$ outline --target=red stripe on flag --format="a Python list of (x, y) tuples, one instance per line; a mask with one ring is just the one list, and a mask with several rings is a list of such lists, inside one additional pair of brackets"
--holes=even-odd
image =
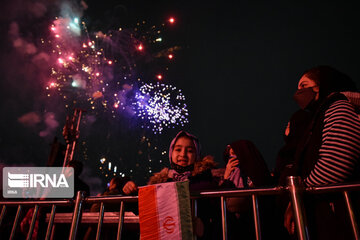
[(140, 233), (140, 240), (159, 240), (159, 227), (158, 216), (156, 196), (156, 186), (148, 186), (139, 189), (138, 202), (139, 200), (139, 211)]

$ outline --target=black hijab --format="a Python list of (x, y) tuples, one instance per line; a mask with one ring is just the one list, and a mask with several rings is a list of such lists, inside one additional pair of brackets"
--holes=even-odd
[(349, 76), (330, 66), (325, 65), (321, 65), (312, 68), (306, 71), (302, 74), (305, 75), (312, 80), (316, 82), (319, 87), (319, 99), (320, 101), (324, 99), (329, 95), (334, 92), (351, 91), (357, 91), (356, 85), (353, 81)]
[[(246, 176), (250, 177), (256, 188), (257, 187), (265, 186), (271, 184), (270, 173), (266, 164), (260, 152), (257, 148), (251, 141), (247, 140), (239, 140), (231, 143), (230, 145), (237, 157), (239, 161), (239, 167), (241, 172)], [(229, 152), (225, 149), (223, 156), (226, 163), (228, 162), (229, 156)]]

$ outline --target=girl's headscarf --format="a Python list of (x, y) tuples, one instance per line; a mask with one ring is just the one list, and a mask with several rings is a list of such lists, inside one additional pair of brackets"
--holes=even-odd
[(200, 146), (198, 138), (191, 134), (183, 130), (179, 132), (171, 142), (169, 150), (169, 160), (171, 164), (172, 162), (172, 154), (176, 141), (181, 137), (185, 136), (192, 140), (194, 144), (196, 152), (196, 160), (194, 161), (199, 161), (200, 159)]
[(171, 142), (169, 150), (169, 160), (172, 168), (169, 173), (169, 177), (173, 178), (176, 181), (183, 181), (189, 177), (191, 172), (194, 168), (194, 164), (184, 167), (174, 163), (172, 160), (172, 154), (176, 142), (180, 137), (184, 137), (184, 136), (192, 140), (194, 144), (196, 153), (196, 157), (195, 161), (200, 161), (200, 147), (199, 140), (193, 135), (187, 132), (182, 130), (175, 137)]

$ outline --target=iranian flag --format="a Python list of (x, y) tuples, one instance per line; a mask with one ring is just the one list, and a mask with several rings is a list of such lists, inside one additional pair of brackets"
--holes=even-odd
[(138, 194), (139, 208), (140, 236), (140, 240), (176, 240), (180, 239), (187, 240), (193, 239), (192, 221), (190, 205), (189, 183), (187, 181), (183, 182), (174, 182), (151, 185), (139, 188), (139, 196)]

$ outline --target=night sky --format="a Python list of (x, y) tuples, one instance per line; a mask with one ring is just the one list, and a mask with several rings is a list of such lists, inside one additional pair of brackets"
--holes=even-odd
[[(283, 143), (283, 133), (289, 117), (298, 108), (292, 98), (297, 86), (297, 82), (305, 70), (317, 65), (330, 65), (346, 73), (360, 86), (360, 8), (354, 6), (356, 1), (313, 1), (309, 2), (275, 1), (95, 1), (86, 1), (87, 9), (82, 8), (80, 2), (68, 2), (69, 9), (64, 9), (63, 1), (25, 1), (15, 0), (4, 4), (1, 14), (0, 99), (1, 120), (0, 135), (0, 163), (4, 166), (24, 165), (31, 166), (45, 166), (50, 152), (50, 146), (55, 136), (64, 142), (61, 132), (65, 122), (65, 115), (73, 111), (66, 109), (59, 99), (55, 101), (46, 97), (45, 84), (49, 76), (49, 62), (40, 64), (34, 60), (41, 48), (39, 40), (47, 37), (52, 20), (68, 11), (76, 12), (86, 24), (89, 33), (101, 31), (105, 33), (120, 28), (131, 29), (139, 22), (145, 21), (151, 25), (160, 25), (172, 16), (177, 20), (163, 35), (164, 47), (179, 46), (172, 63), (156, 60), (142, 63), (136, 74), (146, 79), (165, 68), (163, 82), (180, 88), (186, 97), (189, 123), (184, 128), (200, 138), (203, 155), (213, 155), (221, 168), (223, 166), (222, 151), (228, 143), (240, 139), (247, 139), (253, 141), (265, 158), (270, 170), (274, 168), (276, 155)], [(80, 127), (80, 138), (76, 156), (84, 161), (85, 167), (82, 178), (90, 183), (93, 194), (102, 190), (107, 179), (99, 171), (99, 159), (104, 156), (125, 173), (135, 179), (140, 184), (144, 184), (150, 173), (148, 165), (154, 173), (169, 163), (165, 154), (159, 162), (159, 151), (167, 149), (172, 137), (182, 128), (165, 129), (161, 135), (153, 135), (138, 128), (132, 118), (109, 119), (106, 114), (99, 114), (94, 117), (89, 113)], [(21, 121), (21, 117), (29, 113), (32, 121)], [(139, 140), (144, 133), (151, 144)]]

